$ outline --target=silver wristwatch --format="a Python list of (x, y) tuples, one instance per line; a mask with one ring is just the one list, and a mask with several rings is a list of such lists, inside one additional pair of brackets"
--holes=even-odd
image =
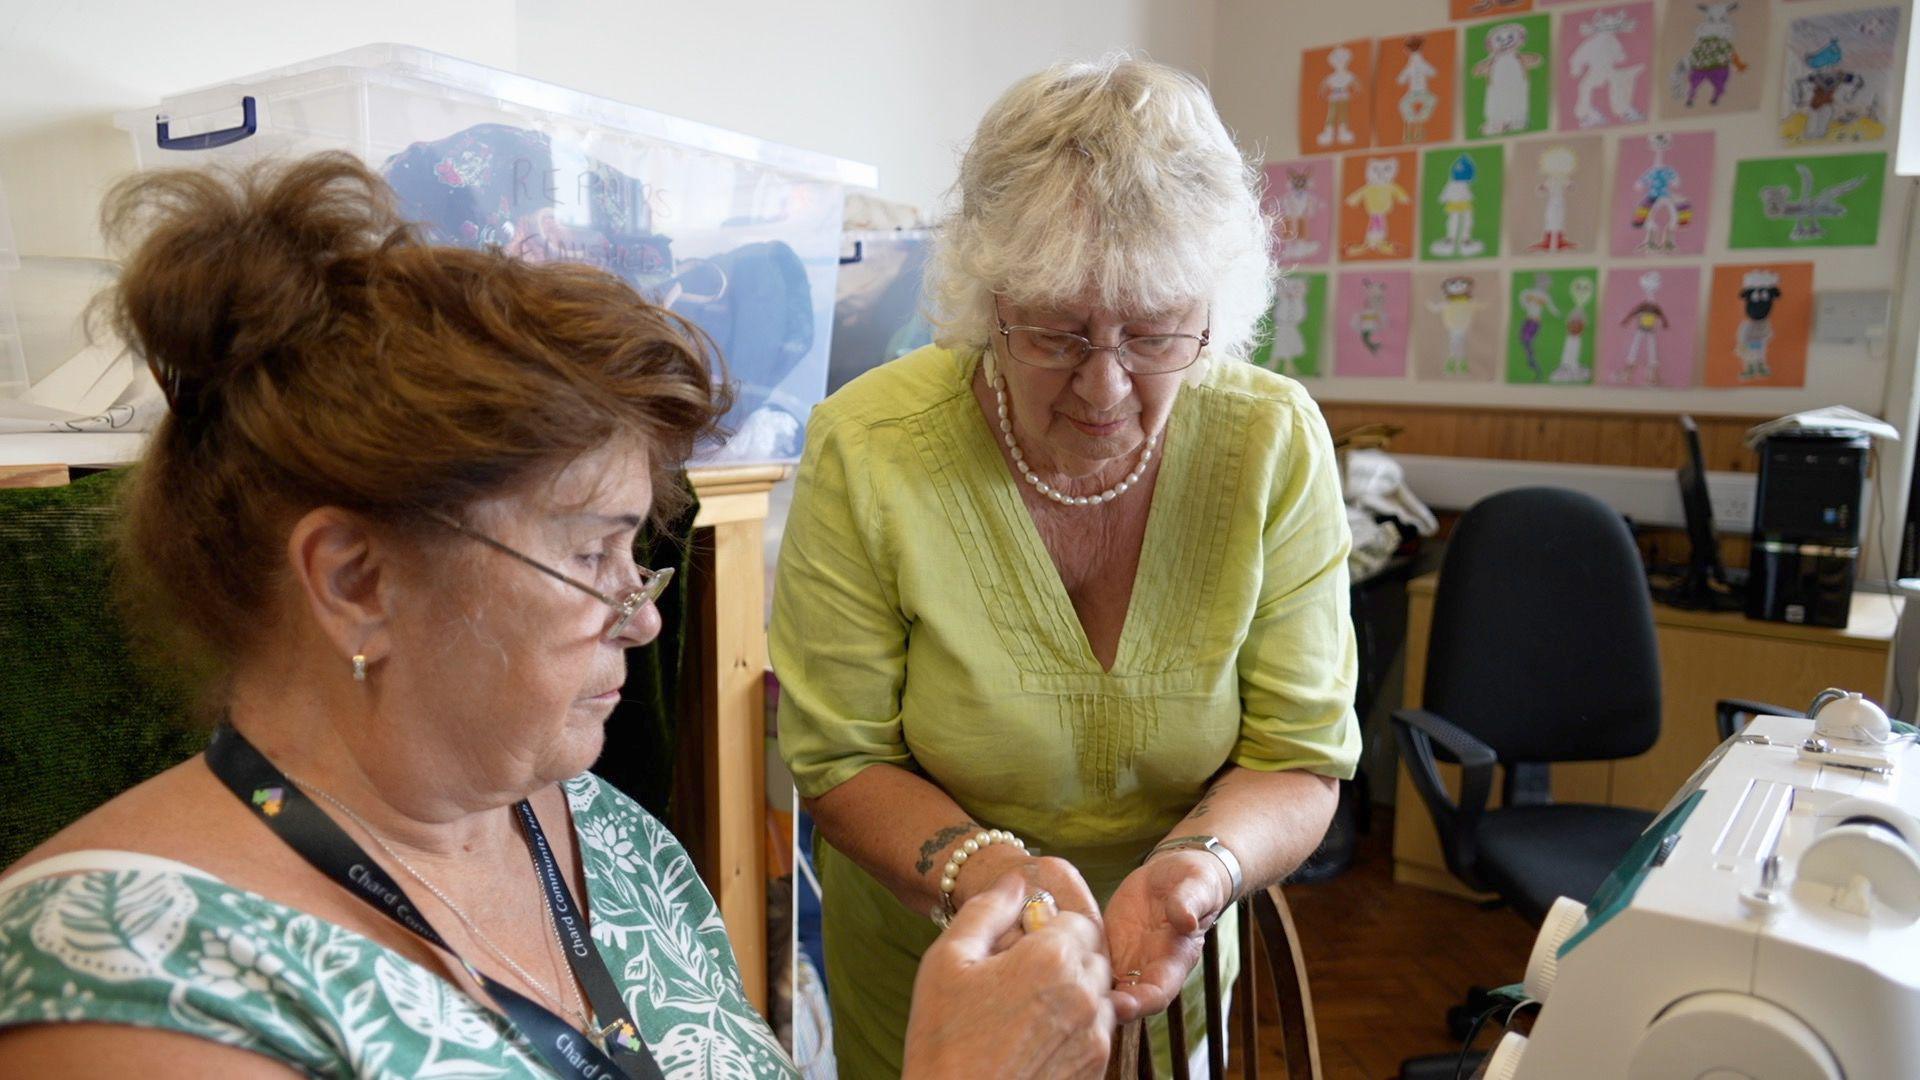
[(1229, 875), (1233, 899), (1238, 899), (1243, 889), (1243, 874), (1238, 860), (1233, 854), (1215, 835), (1189, 835), (1167, 839), (1158, 845), (1148, 854), (1148, 859), (1163, 852), (1183, 850), (1204, 850), (1219, 858)]

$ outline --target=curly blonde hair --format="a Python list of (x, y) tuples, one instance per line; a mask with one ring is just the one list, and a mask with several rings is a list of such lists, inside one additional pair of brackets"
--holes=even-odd
[(1049, 306), (1093, 296), (1103, 308), (1142, 315), (1166, 314), (1203, 301), (1211, 305), (1212, 354), (1243, 359), (1271, 302), (1275, 277), (1258, 167), (1239, 152), (1200, 81), (1176, 69), (1121, 53), (1097, 61), (1058, 64), (1015, 84), (987, 111), (964, 155), (954, 192), (958, 204), (941, 225), (928, 270), (928, 293), (940, 344), (955, 349), (985, 347), (994, 328), (993, 297), (997, 293), (1023, 305)]

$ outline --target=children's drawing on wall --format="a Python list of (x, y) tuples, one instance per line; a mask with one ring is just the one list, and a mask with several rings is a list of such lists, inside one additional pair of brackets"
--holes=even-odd
[(1893, 75), (1901, 11), (1890, 6), (1793, 19), (1787, 35), (1780, 134), (1788, 145), (1880, 141), (1884, 136), (1892, 99)]
[(1812, 305), (1813, 269), (1810, 263), (1715, 266), (1710, 289), (1705, 384), (1714, 387), (1804, 387)]
[(1550, 50), (1550, 16), (1538, 15), (1468, 27), (1466, 113), (1470, 136), (1488, 138), (1544, 130), (1550, 125), (1550, 76), (1544, 69)]
[(1527, 140), (1514, 145), (1513, 171), (1507, 184), (1506, 227), (1513, 253), (1546, 254), (1596, 251), (1601, 208), (1597, 195), (1603, 186), (1596, 172), (1603, 158), (1604, 140), (1595, 134)]
[(1339, 233), (1342, 257), (1348, 260), (1407, 259), (1413, 240), (1413, 211), (1408, 186), (1415, 183), (1415, 156), (1411, 150), (1392, 154), (1350, 156), (1344, 160)]
[(1886, 166), (1884, 152), (1799, 158), (1750, 159), (1738, 162), (1734, 183), (1734, 210), (1729, 237), (1730, 248), (1872, 246), (1878, 239)]
[(1567, 284), (1569, 306), (1561, 321), (1562, 338), (1559, 364), (1548, 377), (1550, 382), (1560, 384), (1583, 384), (1591, 381), (1593, 374), (1587, 362), (1590, 355), (1590, 346), (1588, 338), (1589, 309), (1595, 294), (1594, 279), (1587, 277), (1576, 277)]
[(1712, 131), (1677, 133), (1662, 131), (1622, 138), (1618, 154), (1610, 229), (1612, 254), (1617, 257), (1647, 255), (1699, 255), (1705, 250), (1715, 138)]
[(1422, 259), (1473, 258), (1498, 254), (1504, 177), (1504, 148), (1497, 145), (1474, 148), (1429, 151), (1425, 156), (1420, 217)]
[(1638, 3), (1601, 7), (1566, 17), (1561, 24), (1558, 100), (1559, 126), (1563, 129), (1604, 127), (1645, 121), (1650, 107), (1650, 70), (1653, 64), (1653, 0)]
[(1414, 278), (1414, 303), (1413, 368), (1416, 379), (1440, 381), (1490, 381), (1500, 369), (1502, 323), (1499, 314), (1502, 301), (1500, 275), (1496, 272), (1432, 271), (1420, 271)]
[(1324, 347), (1327, 295), (1327, 274), (1291, 272), (1283, 275), (1276, 285), (1276, 300), (1269, 317), (1269, 331), (1265, 345), (1257, 347), (1251, 358), (1255, 363), (1280, 373), (1298, 378), (1318, 377), (1324, 374)]
[(1301, 154), (1363, 148), (1371, 144), (1372, 130), (1373, 40), (1358, 39), (1331, 46), (1302, 52), (1299, 130)]
[(1533, 8), (1534, 0), (1450, 0), (1450, 16), (1453, 20), (1480, 19), (1495, 16), (1525, 13)]
[(1457, 32), (1451, 28), (1380, 39), (1377, 46), (1378, 68), (1375, 94), (1375, 143), (1383, 147), (1447, 141), (1453, 138), (1453, 122), (1457, 75)]
[(1659, 34), (1660, 54), (1657, 71), (1664, 76), (1665, 86), (1659, 93), (1661, 116), (1668, 119), (1751, 110), (1759, 106), (1763, 71), (1754, 62), (1767, 47), (1771, 0), (1671, 0)]
[(1521, 271), (1515, 272), (1507, 354), (1507, 378), (1510, 383), (1577, 385), (1592, 382), (1593, 335), (1589, 332), (1598, 271), (1585, 267), (1577, 270)]
[(1273, 255), (1283, 265), (1308, 265), (1325, 263), (1331, 258), (1334, 210), (1334, 165), (1332, 159), (1320, 158), (1266, 164), (1264, 168), (1265, 189), (1264, 206), (1274, 220)]
[(1647, 144), (1653, 156), (1653, 163), (1635, 179), (1634, 186), (1638, 199), (1634, 210), (1633, 225), (1642, 235), (1635, 251), (1671, 253), (1677, 250), (1679, 229), (1692, 224), (1691, 202), (1682, 190), (1683, 183), (1680, 171), (1665, 159), (1672, 144), (1671, 134), (1660, 132), (1647, 136)]
[(1635, 387), (1684, 388), (1693, 385), (1698, 326), (1699, 271), (1697, 267), (1651, 266), (1639, 268), (1617, 268), (1609, 271), (1604, 288), (1600, 322), (1597, 366), (1600, 385)]
[(1337, 283), (1333, 322), (1334, 348), (1334, 374), (1341, 377), (1400, 378), (1406, 374), (1409, 325), (1411, 274), (1405, 271), (1368, 271), (1343, 272)]

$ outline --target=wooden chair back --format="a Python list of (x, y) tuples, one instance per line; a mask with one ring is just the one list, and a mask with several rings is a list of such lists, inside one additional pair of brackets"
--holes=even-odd
[[(1281, 1046), (1277, 1047), (1287, 1080), (1319, 1080), (1322, 1075), (1311, 996), (1297, 930), (1283, 892), (1276, 884), (1238, 901), (1238, 935), (1241, 968), (1234, 985), (1235, 998), (1240, 1002), (1240, 1022), (1232, 1052), (1239, 1059), (1241, 1076), (1253, 1080), (1260, 1075), (1259, 1017), (1263, 1008), (1278, 1020)], [(1218, 929), (1208, 931), (1203, 948), (1204, 997), (1209, 1080), (1224, 1080), (1228, 1069), (1226, 1025), (1221, 993)], [(1145, 1023), (1135, 1022), (1118, 1031), (1107, 1071), (1108, 1080), (1157, 1080)], [(1172, 1080), (1189, 1080), (1189, 1042), (1182, 999), (1177, 995), (1167, 1012)]]

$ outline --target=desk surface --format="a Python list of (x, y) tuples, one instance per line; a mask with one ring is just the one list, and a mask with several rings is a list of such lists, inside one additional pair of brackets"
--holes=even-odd
[[(1760, 637), (1815, 642), (1825, 645), (1883, 650), (1894, 637), (1906, 601), (1905, 597), (1859, 591), (1853, 594), (1848, 628), (1839, 629), (1751, 619), (1739, 612), (1715, 612), (1680, 609), (1656, 602), (1653, 606), (1654, 620), (1657, 626), (1686, 627)], [(1436, 591), (1439, 574), (1436, 570), (1409, 583), (1409, 592), (1430, 596)]]

